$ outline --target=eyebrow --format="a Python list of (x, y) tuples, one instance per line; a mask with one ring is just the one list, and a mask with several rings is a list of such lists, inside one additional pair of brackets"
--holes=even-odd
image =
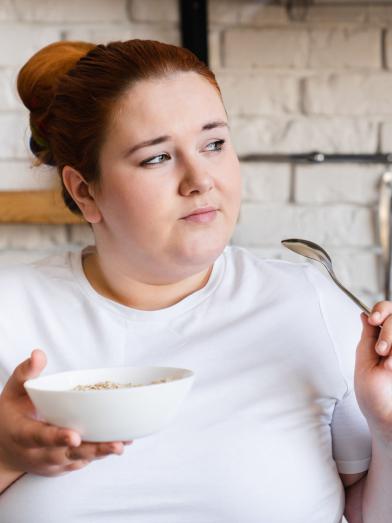
[[(157, 145), (170, 140), (172, 138), (168, 135), (162, 135), (164, 136), (157, 137), (150, 140), (143, 141), (126, 151), (125, 156), (126, 158), (132, 154), (136, 151), (142, 148), (150, 146)], [(205, 131), (210, 130), (215, 128), (224, 127), (228, 128), (229, 127), (228, 123), (223, 120), (212, 121), (207, 123), (202, 126), (201, 131)]]

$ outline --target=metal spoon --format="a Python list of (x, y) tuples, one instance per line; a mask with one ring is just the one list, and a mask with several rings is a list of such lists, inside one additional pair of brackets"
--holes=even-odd
[(308, 258), (322, 263), (337, 286), (350, 298), (368, 315), (370, 316), (371, 310), (341, 284), (334, 273), (331, 258), (325, 250), (317, 244), (307, 240), (299, 239), (287, 239), (280, 242), (287, 248), (292, 251)]

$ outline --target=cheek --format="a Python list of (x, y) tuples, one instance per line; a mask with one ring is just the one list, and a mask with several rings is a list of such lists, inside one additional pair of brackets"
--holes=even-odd
[(104, 198), (103, 203), (107, 210), (112, 214), (116, 214), (123, 217), (128, 216), (137, 216), (151, 213), (153, 208), (157, 205), (158, 196), (156, 191), (149, 182), (149, 180), (137, 175), (137, 173), (125, 173), (117, 172), (112, 174), (109, 181), (103, 189)]

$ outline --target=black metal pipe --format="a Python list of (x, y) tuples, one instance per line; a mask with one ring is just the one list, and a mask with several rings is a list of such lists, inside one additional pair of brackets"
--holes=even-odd
[(319, 164), (326, 163), (369, 163), (392, 164), (392, 153), (387, 153), (383, 154), (379, 153), (373, 154), (326, 154), (318, 151), (314, 152), (295, 154), (258, 154), (240, 155), (240, 160), (244, 162), (258, 161), (261, 162), (270, 162), (311, 163)]
[(207, 0), (180, 0), (180, 16), (181, 36), (182, 46), (190, 50), (201, 60), (208, 65), (208, 37)]

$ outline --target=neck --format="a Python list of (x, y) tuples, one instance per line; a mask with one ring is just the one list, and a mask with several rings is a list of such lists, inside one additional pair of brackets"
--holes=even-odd
[(96, 250), (83, 257), (82, 264), (86, 276), (93, 288), (100, 294), (112, 300), (132, 308), (143, 310), (157, 310), (168, 307), (177, 303), (189, 295), (204, 287), (207, 283), (212, 270), (212, 266), (198, 273), (174, 283), (157, 285), (139, 281), (119, 271), (114, 271), (105, 265)]

